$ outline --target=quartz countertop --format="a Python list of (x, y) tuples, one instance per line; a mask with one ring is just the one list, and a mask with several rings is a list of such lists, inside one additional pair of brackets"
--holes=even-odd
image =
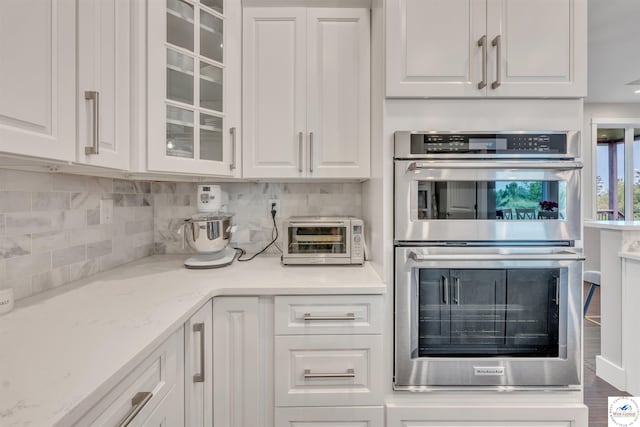
[(384, 294), (387, 288), (370, 265), (358, 266), (282, 266), (277, 257), (259, 257), (249, 262), (234, 262), (231, 266), (212, 270), (187, 270), (182, 266), (183, 256), (153, 256), (88, 278), (55, 291), (20, 301), (13, 311), (0, 317), (0, 423), (2, 427), (68, 425), (89, 409), (131, 370), (212, 297), (226, 295)]
[(597, 221), (584, 221), (584, 228), (595, 228), (616, 230), (625, 231), (636, 231), (640, 230), (640, 221)]

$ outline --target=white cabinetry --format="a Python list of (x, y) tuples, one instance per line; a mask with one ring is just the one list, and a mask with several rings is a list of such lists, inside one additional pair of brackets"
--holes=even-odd
[(270, 298), (246, 297), (220, 297), (213, 300), (213, 337), (214, 341), (213, 364), (214, 425), (233, 427), (269, 427), (273, 425), (274, 410), (273, 393), (273, 303)]
[(294, 8), (245, 8), (243, 32), (243, 109), (244, 135), (243, 176), (247, 178), (368, 178), (370, 163), (370, 29), (368, 9)]
[(48, 1), (30, 0), (3, 2), (0, 17), (0, 113), (0, 152), (68, 161), (75, 160), (75, 87), (76, 83), (75, 48), (75, 0)]
[(382, 296), (367, 295), (345, 296), (308, 296), (302, 297), (284, 296), (275, 298), (275, 383), (276, 427), (324, 425), (334, 427), (350, 426), (373, 427), (382, 426), (384, 418), (383, 403), (383, 364), (382, 335), (384, 320), (381, 316), (383, 304)]
[(153, 171), (203, 175), (240, 176), (239, 161), (240, 157), (241, 37), (241, 2), (234, 0), (204, 0), (194, 3), (183, 0), (147, 1), (147, 169)]
[(185, 425), (192, 427), (203, 427), (212, 426), (213, 420), (213, 350), (212, 346), (213, 336), (212, 324), (213, 320), (212, 311), (212, 302), (209, 301), (185, 323)]
[(78, 2), (78, 88), (76, 101), (78, 109), (78, 133), (77, 156), (78, 162), (93, 165), (125, 170), (129, 170), (130, 138), (130, 41), (130, 16), (131, 6), (129, 0), (90, 0)]
[(525, 0), (390, 0), (387, 4), (387, 97), (586, 97), (586, 67), (587, 11), (586, 0), (544, 0), (533, 2)]
[(111, 426), (123, 424), (133, 426), (173, 426), (182, 425), (184, 417), (184, 390), (183, 386), (184, 364), (184, 336), (181, 328), (173, 334), (136, 368), (131, 372), (73, 426)]

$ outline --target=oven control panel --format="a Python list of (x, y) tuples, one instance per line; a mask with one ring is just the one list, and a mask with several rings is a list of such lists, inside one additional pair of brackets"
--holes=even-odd
[(567, 133), (497, 133), (493, 134), (485, 133), (415, 133), (410, 135), (410, 153), (414, 155), (441, 154), (515, 154), (522, 155), (533, 154), (537, 155), (544, 154), (567, 154)]

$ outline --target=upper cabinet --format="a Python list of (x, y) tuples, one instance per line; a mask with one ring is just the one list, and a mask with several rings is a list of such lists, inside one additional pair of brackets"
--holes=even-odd
[(236, 0), (168, 0), (147, 2), (147, 169), (152, 171), (225, 176), (240, 176), (239, 162), (240, 158), (241, 36), (241, 2)]
[(243, 121), (244, 125), (243, 176), (247, 178), (368, 178), (370, 165), (370, 24), (369, 9), (331, 8), (271, 8), (245, 8), (243, 19)]
[(129, 0), (83, 0), (78, 3), (78, 89), (77, 93), (78, 129), (77, 159), (79, 163), (125, 170), (129, 170), (130, 138), (130, 80), (131, 76), (130, 57), (130, 22), (131, 6)]
[(540, 0), (533, 2), (526, 0), (388, 0), (387, 5), (387, 82), (386, 93), (388, 97), (584, 97), (587, 90), (587, 62), (586, 58), (587, 26), (587, 0)]
[(0, 103), (0, 152), (67, 161), (75, 160), (75, 89), (76, 83), (75, 40), (75, 0), (48, 1), (30, 0), (3, 2), (0, 17)]

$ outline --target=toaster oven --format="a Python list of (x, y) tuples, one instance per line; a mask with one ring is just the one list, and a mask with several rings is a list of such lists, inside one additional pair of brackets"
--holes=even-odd
[(361, 219), (350, 217), (292, 217), (284, 222), (285, 240), (282, 259), (283, 264), (363, 264), (365, 256), (364, 225)]

